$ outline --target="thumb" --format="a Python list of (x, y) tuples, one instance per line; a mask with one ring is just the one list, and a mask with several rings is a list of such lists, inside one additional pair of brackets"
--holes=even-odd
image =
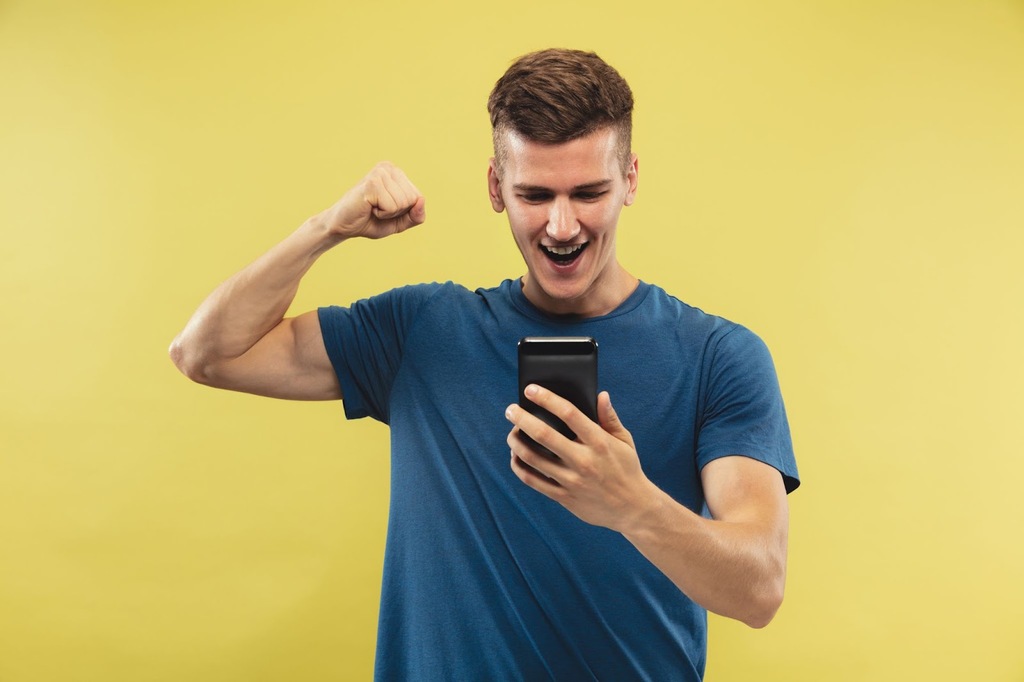
[(610, 396), (607, 391), (602, 391), (598, 397), (598, 415), (600, 424), (604, 430), (619, 439), (633, 445), (633, 440), (631, 435), (621, 422), (611, 403)]
[(426, 219), (425, 199), (422, 195), (417, 198), (408, 215), (411, 220), (411, 226), (415, 226), (423, 223)]

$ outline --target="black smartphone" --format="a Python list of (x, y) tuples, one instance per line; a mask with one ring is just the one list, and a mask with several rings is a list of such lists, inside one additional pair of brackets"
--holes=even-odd
[[(576, 440), (576, 435), (564, 422), (526, 398), (524, 392), (525, 387), (532, 383), (543, 387), (571, 402), (593, 421), (597, 421), (597, 395), (598, 391), (597, 344), (592, 337), (525, 337), (518, 342), (518, 365), (519, 405), (528, 412), (536, 416), (571, 440)], [(556, 456), (525, 434), (519, 433), (524, 441), (536, 449), (551, 456)]]

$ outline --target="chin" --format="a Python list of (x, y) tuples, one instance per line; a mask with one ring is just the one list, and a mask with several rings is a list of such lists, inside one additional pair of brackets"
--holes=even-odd
[(539, 288), (543, 296), (553, 303), (562, 307), (569, 307), (583, 298), (587, 292), (587, 288), (581, 284), (574, 283), (568, 286), (560, 286), (557, 284), (539, 282)]

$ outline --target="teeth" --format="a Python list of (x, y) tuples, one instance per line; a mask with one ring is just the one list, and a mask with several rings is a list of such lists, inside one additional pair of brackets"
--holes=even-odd
[(574, 246), (544, 246), (545, 249), (555, 254), (564, 256), (569, 255), (582, 248), (583, 244), (579, 244)]

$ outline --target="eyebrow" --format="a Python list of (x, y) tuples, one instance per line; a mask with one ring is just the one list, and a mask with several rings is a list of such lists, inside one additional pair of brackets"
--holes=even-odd
[[(575, 192), (599, 189), (604, 186), (611, 183), (612, 179), (601, 180), (574, 186), (571, 191)], [(518, 183), (513, 185), (513, 189), (527, 192), (531, 191), (536, 192), (540, 191), (547, 192), (552, 192), (551, 188), (548, 187), (523, 183)]]

